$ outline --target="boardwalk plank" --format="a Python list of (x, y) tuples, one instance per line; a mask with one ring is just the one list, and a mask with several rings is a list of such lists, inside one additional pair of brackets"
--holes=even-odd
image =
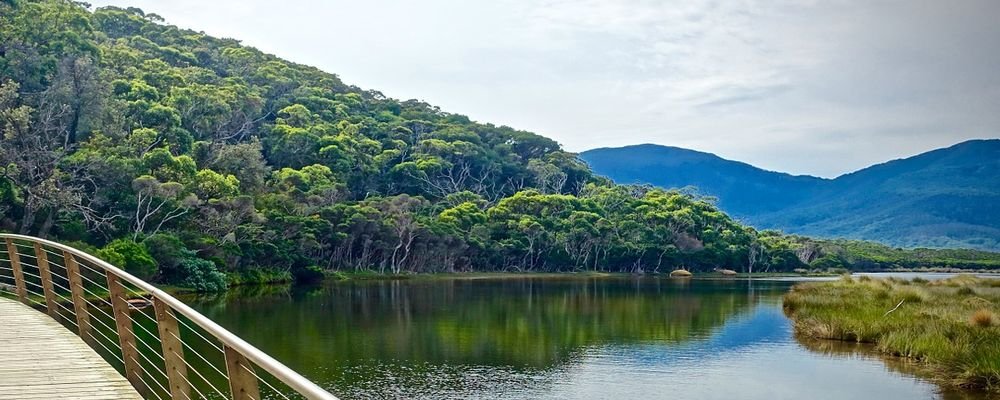
[(140, 396), (124, 377), (74, 333), (43, 313), (11, 299), (0, 297), (0, 400), (15, 399), (103, 400), (110, 399), (139, 400)]

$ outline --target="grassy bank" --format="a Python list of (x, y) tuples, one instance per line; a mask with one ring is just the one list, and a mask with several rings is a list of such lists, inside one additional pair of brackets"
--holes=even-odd
[(943, 384), (980, 389), (1000, 393), (1000, 280), (961, 276), (950, 279), (932, 282), (920, 279), (909, 281), (894, 279), (876, 280), (865, 277), (854, 279), (848, 277), (832, 282), (813, 282), (796, 285), (784, 298), (784, 310), (793, 321), (797, 333), (808, 337), (872, 343), (883, 353), (915, 359)]

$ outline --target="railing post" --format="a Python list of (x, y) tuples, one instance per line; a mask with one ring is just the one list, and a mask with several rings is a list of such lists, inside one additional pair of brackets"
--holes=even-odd
[(171, 308), (159, 298), (154, 296), (153, 301), (158, 330), (161, 341), (161, 345), (164, 358), (164, 366), (168, 380), (171, 398), (175, 400), (190, 399), (190, 387), (187, 380), (187, 373), (183, 353), (183, 345), (180, 339), (180, 333), (176, 316)]
[(58, 311), (49, 263), (46, 253), (39, 242), (35, 242), (34, 247), (39, 274), (43, 288), (43, 292), (46, 304), (47, 312), (53, 319), (60, 320), (60, 314)]
[(118, 276), (111, 271), (106, 271), (107, 281), (112, 303), (113, 312), (122, 353), (126, 377), (133, 386), (141, 391), (144, 385), (141, 379), (141, 367), (139, 363), (139, 356), (133, 329), (132, 321), (129, 315), (130, 311), (126, 296), (125, 289)]
[(20, 256), (12, 239), (8, 238), (5, 240), (8, 253), (8, 257), (10, 261), (12, 272), (15, 282), (16, 292), (21, 302), (27, 305), (30, 305), (27, 294), (22, 267), (20, 261)]
[(260, 399), (257, 377), (249, 371), (253, 368), (253, 364), (244, 356), (236, 350), (224, 344), (224, 351), (227, 370), (227, 374), (232, 395), (234, 400), (255, 400)]
[(80, 269), (75, 257), (69, 252), (63, 251), (64, 264), (67, 270), (67, 276), (69, 281), (73, 306), (80, 337), (86, 342), (94, 347), (94, 340), (91, 336), (91, 328), (89, 314), (86, 303)]

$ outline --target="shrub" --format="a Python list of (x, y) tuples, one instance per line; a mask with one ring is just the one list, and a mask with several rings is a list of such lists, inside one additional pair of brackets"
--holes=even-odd
[(167, 233), (160, 233), (149, 237), (142, 242), (149, 249), (149, 253), (159, 262), (162, 282), (172, 284), (193, 290), (206, 292), (223, 291), (227, 286), (225, 275), (218, 270), (216, 263), (198, 257), (194, 251), (189, 250), (177, 236)]
[(920, 277), (914, 277), (911, 281), (912, 283), (919, 284), (925, 284), (929, 282), (928, 280)]
[(318, 282), (323, 280), (324, 276), (324, 272), (320, 267), (316, 266), (311, 266), (295, 270), (294, 275), (297, 282), (309, 283), (313, 283)]
[(844, 269), (846, 272), (846, 263), (840, 258), (832, 254), (828, 254), (814, 260), (809, 264), (810, 268), (820, 270), (833, 270)]
[(165, 282), (174, 282), (182, 280), (183, 277), (178, 269), (179, 264), (186, 259), (195, 257), (194, 252), (188, 250), (180, 239), (176, 236), (171, 234), (161, 233), (147, 237), (142, 243), (147, 247), (150, 255), (157, 261)]
[(186, 258), (179, 263), (178, 268), (184, 278), (179, 284), (185, 287), (204, 292), (214, 292), (223, 291), (227, 289), (226, 275), (217, 270), (215, 264), (209, 261), (198, 258)]
[(228, 281), (231, 286), (235, 286), (253, 284), (264, 284), (285, 283), (290, 282), (294, 279), (292, 275), (288, 270), (257, 268), (253, 268), (227, 274)]
[(111, 242), (101, 249), (97, 251), (96, 256), (126, 271), (143, 279), (151, 279), (158, 271), (156, 262), (142, 243), (136, 243), (126, 239), (118, 239)]

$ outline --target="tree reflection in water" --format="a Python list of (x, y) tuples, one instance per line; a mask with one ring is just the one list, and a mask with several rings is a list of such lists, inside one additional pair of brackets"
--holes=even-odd
[[(528, 398), (562, 398), (582, 389), (584, 397), (626, 392), (639, 397), (660, 391), (693, 398), (730, 394), (753, 398), (772, 398), (773, 387), (805, 395), (838, 393), (840, 387), (860, 396), (881, 390), (901, 398), (936, 398), (932, 386), (903, 377), (914, 372), (901, 363), (889, 363), (889, 371), (880, 371), (868, 361), (851, 362), (862, 356), (831, 343), (797, 345), (780, 307), (781, 296), (793, 282), (615, 277), (420, 279), (384, 281), (345, 281), (310, 287), (239, 288), (218, 296), (193, 296), (186, 298), (194, 307), (311, 379), (317, 380), (344, 398)], [(686, 374), (702, 374), (717, 380), (688, 386)], [(817, 393), (838, 378), (859, 381)], [(820, 376), (802, 378), (809, 368), (823, 368)], [(816, 361), (824, 354), (841, 358), (834, 363)], [(757, 393), (739, 383), (753, 378)], [(858, 375), (844, 372), (857, 367), (869, 372)], [(951, 394), (945, 393), (947, 399), (975, 399)]]

